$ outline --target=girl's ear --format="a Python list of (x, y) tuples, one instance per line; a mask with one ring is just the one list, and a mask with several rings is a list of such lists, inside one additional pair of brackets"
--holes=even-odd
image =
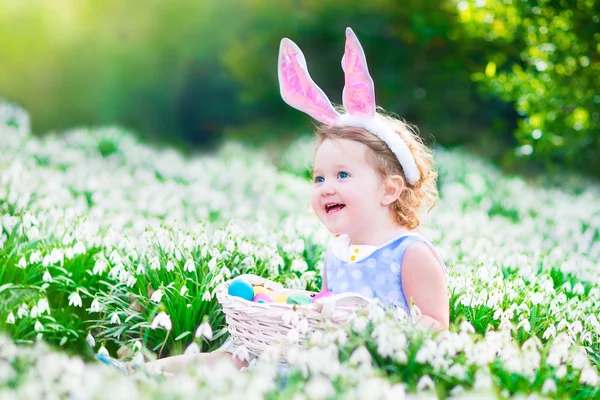
[(384, 181), (384, 194), (380, 203), (384, 206), (388, 206), (398, 199), (403, 190), (405, 185), (404, 180), (400, 175), (393, 175), (388, 177)]

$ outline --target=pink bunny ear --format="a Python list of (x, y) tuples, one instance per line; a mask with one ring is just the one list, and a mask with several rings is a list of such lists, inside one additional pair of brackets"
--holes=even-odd
[(342, 61), (342, 65), (345, 75), (345, 84), (343, 92), (343, 106), (350, 115), (362, 118), (373, 118), (375, 115), (376, 106), (373, 80), (369, 74), (364, 52), (356, 36), (351, 28), (346, 28), (346, 37), (345, 52)]
[(285, 37), (281, 40), (278, 67), (278, 73), (281, 95), (284, 101), (291, 106), (309, 115), (315, 119), (328, 125), (333, 125), (339, 116), (324, 92), (317, 86), (311, 78), (308, 72), (305, 59), (301, 51), (295, 43)]

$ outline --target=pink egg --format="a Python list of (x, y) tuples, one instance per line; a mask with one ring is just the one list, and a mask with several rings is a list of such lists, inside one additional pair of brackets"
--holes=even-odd
[(323, 291), (316, 294), (312, 299), (313, 303), (319, 299), (331, 296), (333, 295), (333, 292), (332, 292), (328, 290), (327, 291)]
[(258, 293), (254, 296), (253, 301), (253, 302), (257, 302), (260, 300), (267, 303), (273, 302), (273, 299), (264, 293)]

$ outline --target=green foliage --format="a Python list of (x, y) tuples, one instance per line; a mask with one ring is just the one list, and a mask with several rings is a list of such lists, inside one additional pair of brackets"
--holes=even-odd
[(517, 155), (551, 164), (565, 164), (595, 174), (600, 170), (600, 81), (600, 3), (592, 0), (567, 1), (529, 0), (507, 1), (495, 0), (483, 2), (472, 0), (465, 1), (451, 0), (456, 4), (463, 33), (476, 40), (484, 39), (489, 46), (485, 53), (486, 65), (473, 74), (473, 79), (481, 84), (483, 92), (497, 94), (504, 100), (513, 104), (518, 113), (523, 117), (519, 122), (515, 135), (521, 146), (517, 150)]

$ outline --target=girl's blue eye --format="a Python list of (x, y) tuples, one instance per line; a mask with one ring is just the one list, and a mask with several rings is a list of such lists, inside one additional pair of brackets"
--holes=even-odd
[(338, 173), (338, 178), (342, 179), (350, 177), (349, 176), (349, 174), (345, 172), (344, 173), (343, 171)]
[(318, 176), (314, 178), (314, 182), (317, 183), (322, 183), (324, 180), (324, 178), (320, 176)]

